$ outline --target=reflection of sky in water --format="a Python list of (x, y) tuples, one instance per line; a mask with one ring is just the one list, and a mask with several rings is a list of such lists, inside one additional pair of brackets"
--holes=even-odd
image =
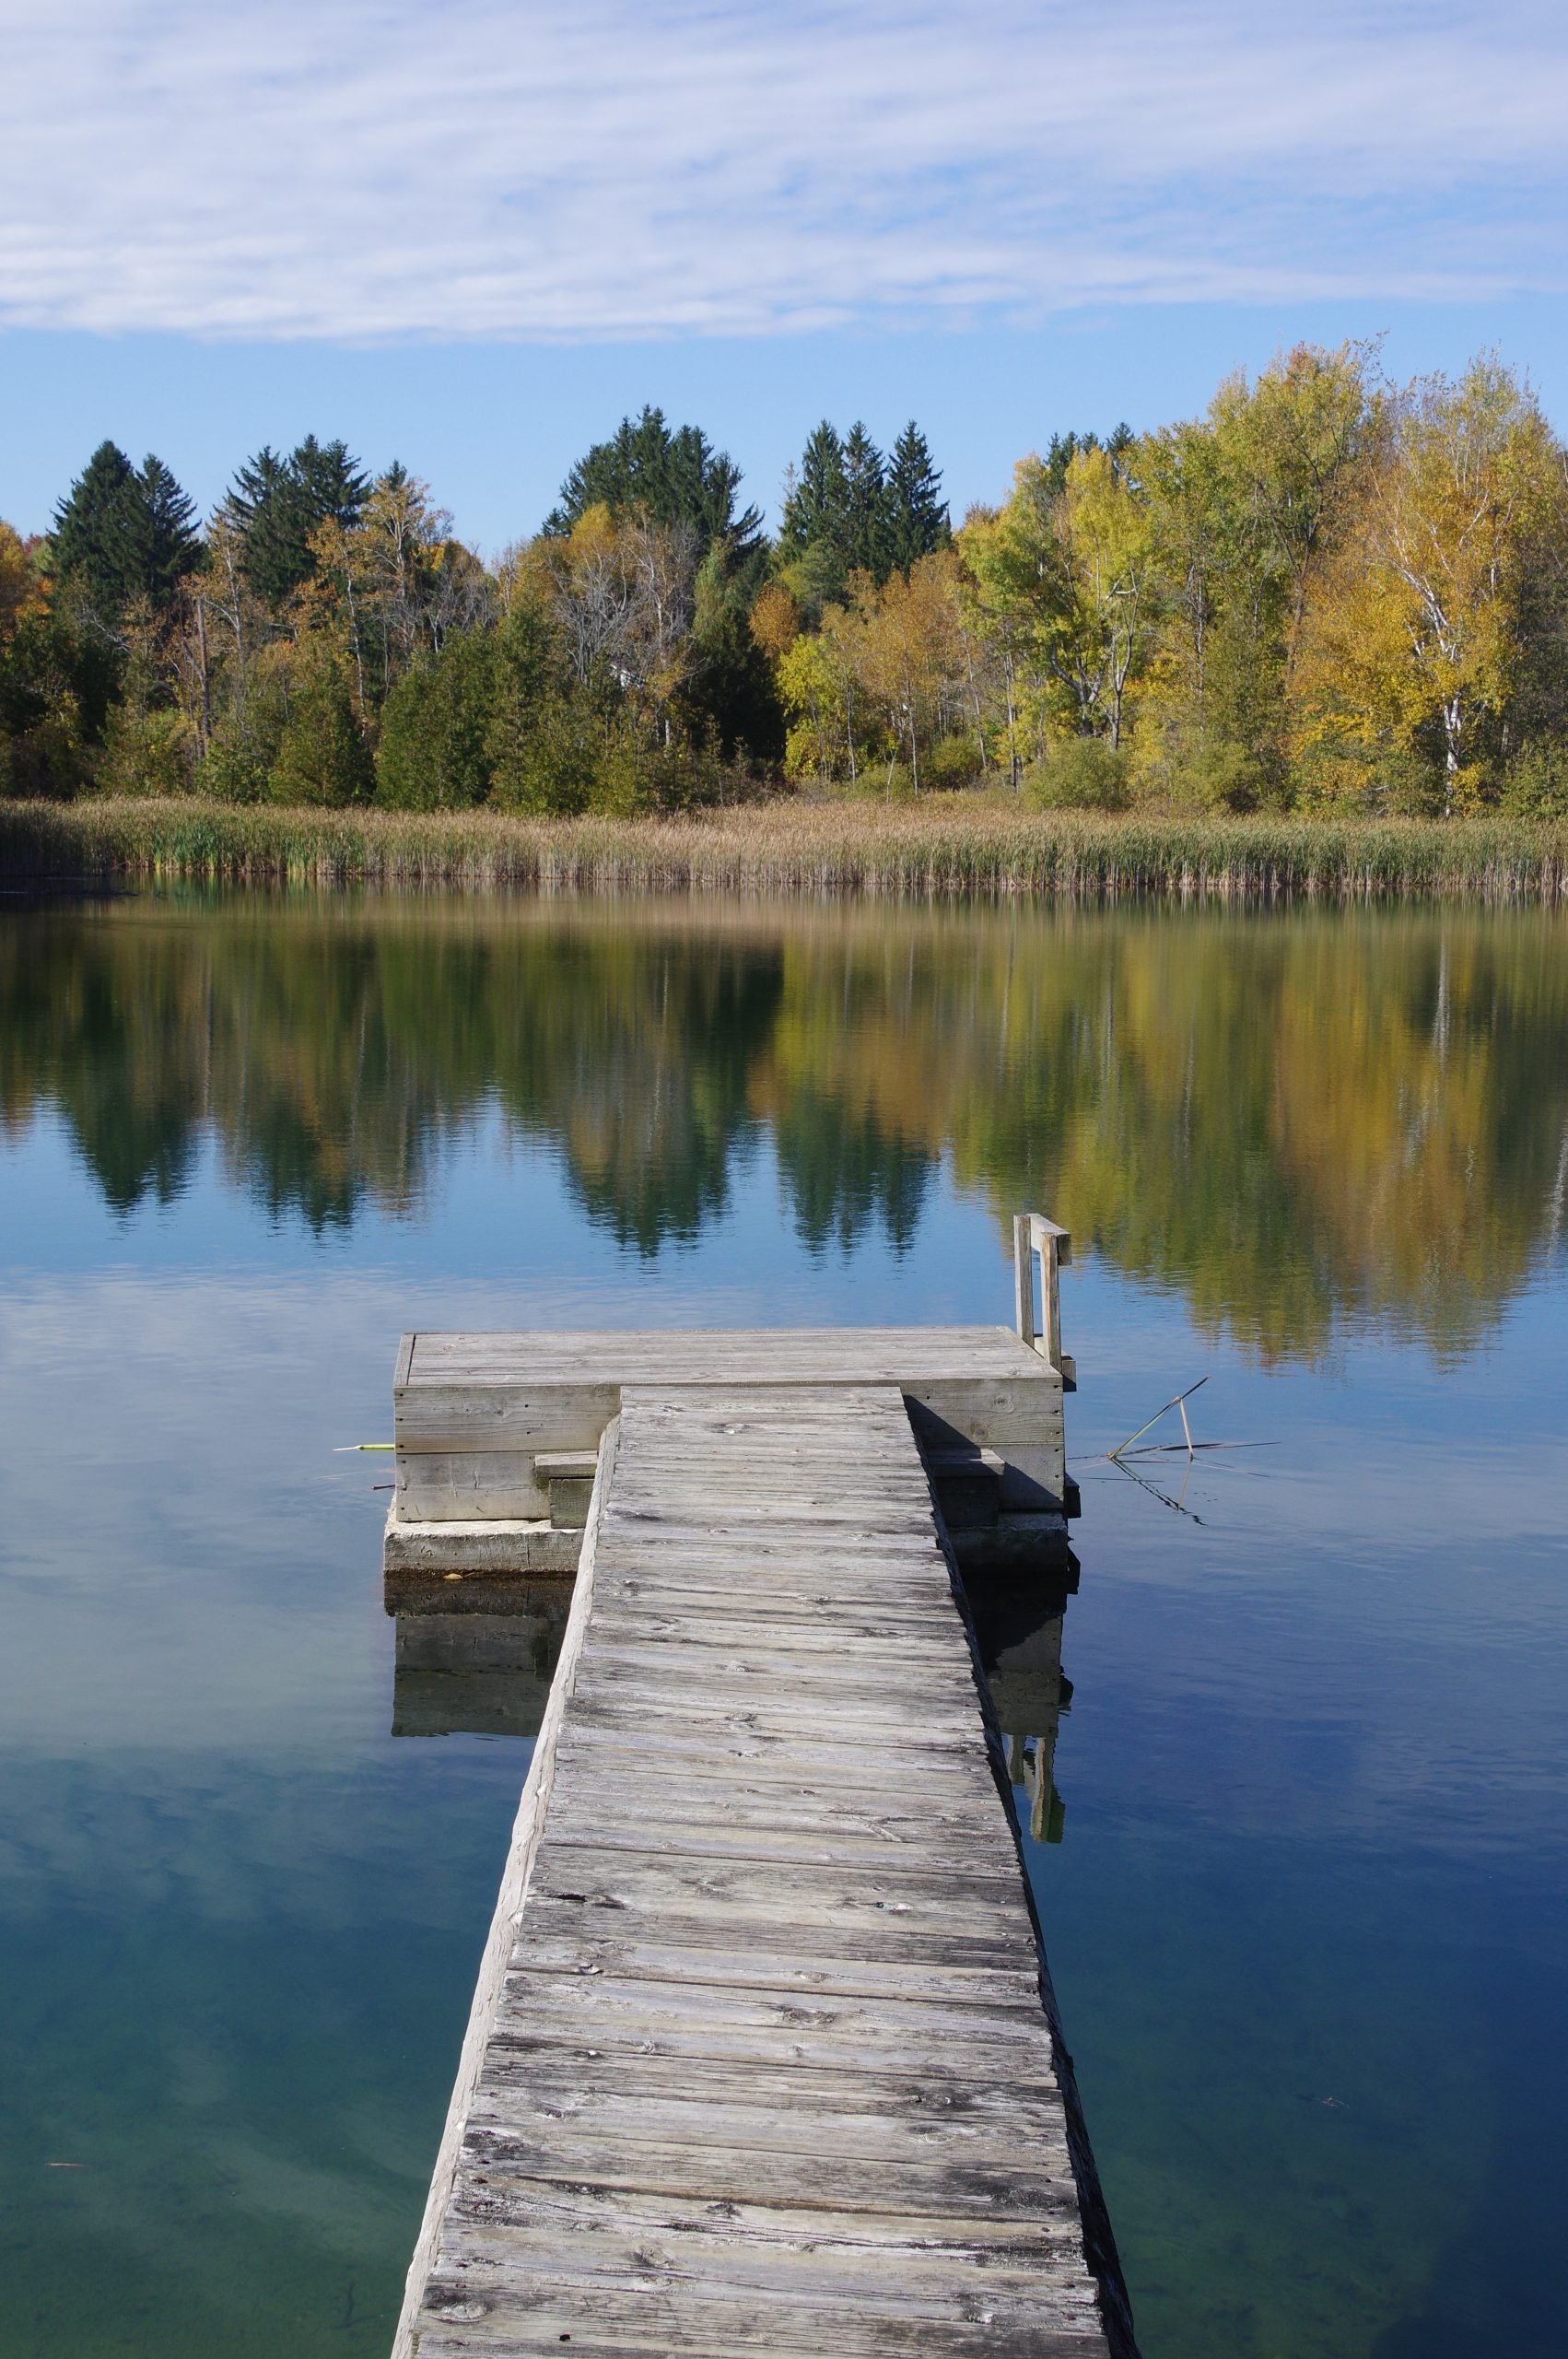
[[(172, 1200), (111, 1213), (59, 1114), (44, 1104), (0, 1144), (1, 1736), (8, 1807), (0, 1838), (7, 2306), (0, 2351), (64, 2359), (384, 2350), (526, 1750), (517, 1740), (392, 1737), (392, 1635), (379, 1607), (380, 1467), (330, 1448), (387, 1432), (394, 1341), (405, 1325), (851, 1321), (1007, 1315), (999, 1225), (961, 1139), (937, 1162), (903, 1253), (876, 1217), (822, 1251), (802, 1238), (767, 1104), (747, 1124), (718, 1199), (676, 1250), (649, 1253), (587, 1215), (579, 1171), (545, 1125), (521, 1138), (484, 1093), (426, 1168), (415, 1211), (310, 1229), (242, 1185), (212, 1127), (199, 1128)], [(1349, 1316), (1321, 1364), (1256, 1359), (1199, 1332), (1180, 1285), (1090, 1255), (1067, 1276), (1064, 1313), (1083, 1379), (1069, 1425), (1086, 1508), (1063, 1654), (1075, 1690), (1055, 1756), (1066, 1839), (1032, 1856), (1059, 1990), (1150, 2359), (1437, 2359), (1552, 2350), (1568, 2290), (1556, 2225), (1568, 2188), (1564, 1519), (1568, 1337), (1563, 1266), (1542, 1234), (1483, 1348), (1447, 1357), (1392, 1322)], [(1178, 1515), (1094, 1458), (1203, 1371), (1198, 1433), (1269, 1445), (1199, 1464)], [(1239, 1260), (1280, 1273), (1319, 1244), (1221, 1191), (1196, 1210), (1223, 1267), (1224, 1222), (1251, 1221)], [(942, 1027), (914, 1007), (907, 1089)], [(1532, 1045), (1542, 1086), (1562, 1086), (1550, 1027)], [(831, 1179), (832, 1122), (811, 1151)], [(1142, 1462), (1174, 1494), (1180, 1465)]]

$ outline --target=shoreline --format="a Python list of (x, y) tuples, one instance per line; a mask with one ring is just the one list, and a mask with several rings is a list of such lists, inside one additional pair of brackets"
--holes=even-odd
[(1556, 906), (1568, 905), (1568, 825), (1480, 816), (1457, 820), (1211, 816), (1205, 814), (1040, 812), (972, 795), (936, 795), (902, 805), (781, 800), (676, 816), (550, 818), (481, 810), (421, 814), (214, 804), (192, 799), (0, 803), (0, 880), (16, 883), (119, 878), (661, 894), (722, 893), (755, 898), (1104, 902), (1130, 898), (1192, 902), (1450, 900)]

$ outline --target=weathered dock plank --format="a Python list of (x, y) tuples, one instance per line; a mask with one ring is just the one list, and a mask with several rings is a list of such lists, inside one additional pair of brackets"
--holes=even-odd
[[(397, 2342), (399, 2359), (558, 2353), (727, 2359), (911, 2359), (919, 2353), (1058, 2359), (1131, 2353), (1130, 2330), (1049, 2001), (999, 1758), (908, 1409), (908, 1332), (898, 1332), (871, 1382), (860, 1334), (850, 1379), (810, 1384), (798, 1336), (738, 1392), (696, 1354), (620, 1367), (561, 1660), (525, 1792)], [(443, 1338), (431, 1364), (556, 1373), (544, 1339)]]

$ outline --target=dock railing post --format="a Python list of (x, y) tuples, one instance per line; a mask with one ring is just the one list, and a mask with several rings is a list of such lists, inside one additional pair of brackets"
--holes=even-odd
[(1036, 1345), (1034, 1269), (1030, 1215), (1018, 1213), (1013, 1221), (1015, 1299), (1015, 1328), (1022, 1341), (1032, 1348)]
[[(1022, 1341), (1056, 1368), (1067, 1385), (1075, 1382), (1075, 1365), (1061, 1350), (1059, 1271), (1071, 1258), (1070, 1232), (1037, 1213), (1022, 1213), (1014, 1217), (1015, 1328)], [(1036, 1329), (1034, 1261), (1038, 1254), (1041, 1270), (1041, 1329)]]

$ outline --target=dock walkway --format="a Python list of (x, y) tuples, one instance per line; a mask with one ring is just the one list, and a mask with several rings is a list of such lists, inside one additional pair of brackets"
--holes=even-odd
[(788, 2354), (792, 2359), (912, 2359), (917, 2353), (1066, 2359), (1133, 2348), (1067, 2062), (1058, 2042), (996, 1740), (904, 1391), (892, 1380), (811, 1384), (791, 1369), (784, 1384), (625, 1383), (602, 1445), (563, 1657), (526, 1787), (396, 2348), (404, 2359), (553, 2353), (588, 2359)]

